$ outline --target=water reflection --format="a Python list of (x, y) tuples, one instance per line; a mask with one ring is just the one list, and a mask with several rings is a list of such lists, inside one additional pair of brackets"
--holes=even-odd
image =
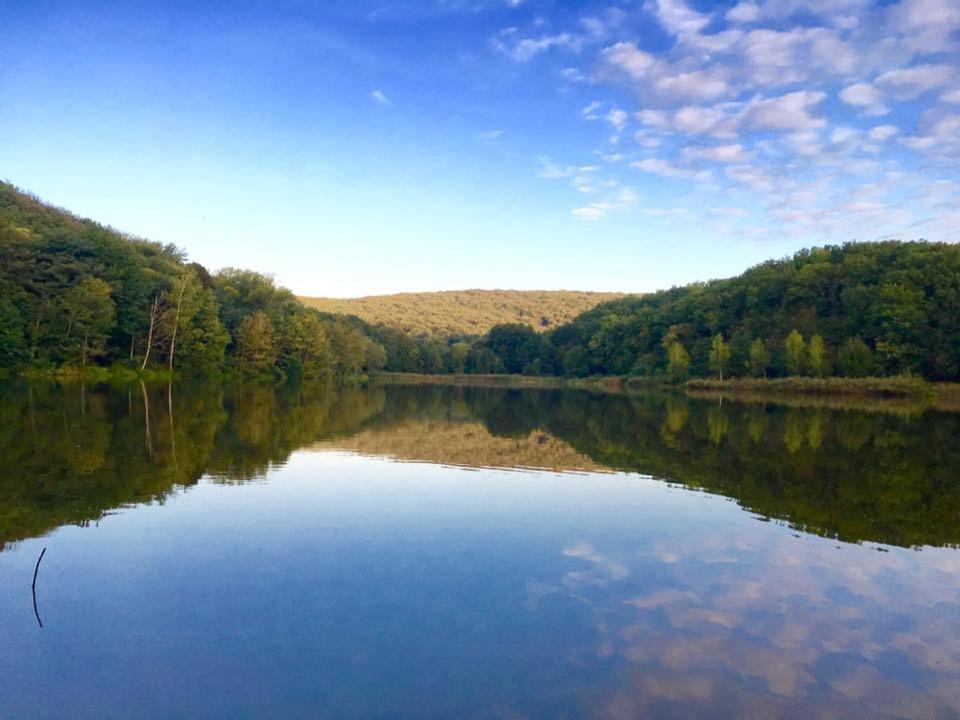
[(205, 474), (224, 484), (258, 480), (299, 448), (336, 448), (397, 459), (473, 467), (541, 468), (558, 471), (632, 471), (729, 496), (757, 514), (788, 522), (798, 529), (848, 541), (872, 541), (902, 546), (955, 545), (960, 541), (960, 415), (934, 412), (912, 415), (878, 412), (740, 404), (718, 399), (693, 400), (681, 395), (618, 396), (555, 390), (404, 386), (370, 388), (229, 386), (93, 388), (15, 383), (0, 386), (0, 457), (6, 472), (0, 491), (0, 544), (38, 535), (64, 523), (83, 524), (118, 506), (163, 499), (173, 489), (194, 484)]
[[(174, 716), (178, 717), (431, 718), (948, 718), (960, 714), (960, 491), (958, 483), (960, 415), (754, 405), (676, 395), (620, 396), (564, 391), (391, 386), (370, 388), (227, 386), (94, 388), (16, 383), (0, 386), (0, 543), (0, 637), (0, 717)], [(30, 579), (41, 547), (50, 545), (41, 572), (43, 628), (37, 627), (30, 602)]]

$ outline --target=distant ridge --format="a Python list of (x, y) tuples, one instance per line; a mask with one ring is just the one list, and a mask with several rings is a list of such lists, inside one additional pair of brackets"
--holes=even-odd
[(570, 321), (580, 314), (604, 302), (625, 297), (624, 293), (569, 291), (473, 290), (392, 294), (342, 299), (338, 298), (300, 297), (301, 302), (324, 312), (355, 315), (372, 324), (382, 323), (415, 334), (431, 334), (449, 337), (482, 335), (495, 325), (505, 323), (524, 323), (544, 332)]

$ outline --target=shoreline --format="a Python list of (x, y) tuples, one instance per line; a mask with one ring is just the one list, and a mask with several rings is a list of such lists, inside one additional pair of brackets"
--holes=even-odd
[(513, 388), (576, 389), (615, 394), (640, 394), (646, 392), (681, 392), (693, 399), (717, 400), (728, 399), (736, 402), (828, 407), (840, 409), (865, 409), (882, 407), (911, 412), (920, 412), (926, 409), (960, 412), (960, 383), (940, 382), (932, 383), (916, 378), (901, 377), (835, 378), (818, 379), (801, 377), (766, 379), (693, 379), (682, 385), (672, 386), (657, 378), (606, 376), (579, 378), (493, 374), (451, 374), (379, 373), (371, 376), (370, 382), (375, 384), (434, 385)]

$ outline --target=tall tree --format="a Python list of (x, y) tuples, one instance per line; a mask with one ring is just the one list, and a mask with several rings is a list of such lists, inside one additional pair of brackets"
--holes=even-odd
[(823, 338), (820, 335), (816, 334), (811, 337), (808, 350), (809, 368), (811, 374), (816, 377), (821, 378), (829, 373), (829, 362), (825, 345)]
[(722, 334), (718, 333), (713, 338), (709, 355), (709, 363), (712, 371), (718, 373), (720, 379), (723, 380), (725, 370), (728, 368), (731, 355), (730, 349), (728, 345), (724, 340)]
[(859, 337), (853, 337), (847, 339), (841, 347), (838, 353), (838, 363), (841, 374), (847, 377), (865, 377), (870, 375), (874, 370), (873, 354), (869, 346)]
[(802, 374), (805, 368), (806, 356), (807, 355), (806, 344), (801, 334), (795, 328), (787, 337), (785, 343), (785, 364), (789, 375), (793, 376), (797, 376)]
[(668, 351), (668, 360), (667, 373), (669, 380), (673, 383), (679, 383), (686, 379), (689, 369), (691, 360), (689, 355), (683, 345), (679, 341), (674, 341), (671, 345)]
[(111, 296), (111, 286), (100, 278), (86, 278), (77, 285), (69, 289), (63, 296), (63, 307), (68, 318), (67, 339), (73, 333), (81, 339), (80, 346), (81, 365), (85, 367), (91, 353), (98, 354), (102, 351), (105, 340), (115, 318), (115, 306)]
[(755, 338), (750, 347), (748, 364), (751, 375), (755, 377), (763, 376), (765, 379), (767, 376), (767, 370), (771, 361), (771, 354), (767, 349), (764, 342), (761, 338)]

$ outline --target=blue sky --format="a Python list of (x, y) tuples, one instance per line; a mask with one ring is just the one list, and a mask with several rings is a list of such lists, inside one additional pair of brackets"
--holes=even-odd
[(642, 291), (737, 273), (751, 265), (814, 244), (885, 238), (960, 240), (960, 0), (829, 0), (588, 2), (519, 0), (415, 0), (408, 2), (181, 2), (0, 0), (0, 176), (47, 200), (136, 235), (178, 244), (207, 267), (252, 267), (303, 294), (347, 296), (398, 291), (487, 287)]

